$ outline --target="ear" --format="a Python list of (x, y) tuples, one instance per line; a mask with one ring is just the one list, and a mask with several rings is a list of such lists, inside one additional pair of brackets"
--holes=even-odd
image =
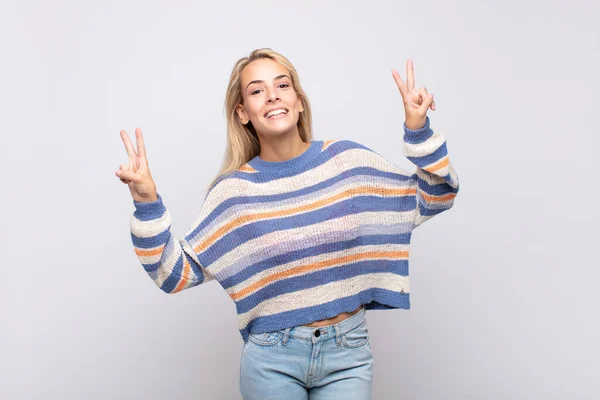
[(304, 106), (302, 101), (300, 101), (300, 103), (299, 112), (303, 112), (304, 110)]
[(239, 118), (242, 124), (246, 125), (249, 121), (249, 119), (246, 113), (242, 104), (238, 104), (236, 108), (236, 111)]

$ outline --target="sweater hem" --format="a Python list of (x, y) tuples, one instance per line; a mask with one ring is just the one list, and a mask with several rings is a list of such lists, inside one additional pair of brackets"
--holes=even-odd
[(332, 318), (344, 312), (351, 312), (364, 305), (367, 310), (410, 309), (410, 293), (395, 292), (383, 289), (373, 288), (353, 296), (310, 307), (302, 308), (272, 315), (253, 319), (250, 325), (240, 331), (243, 340), (247, 343), (249, 334), (272, 332), (303, 325), (309, 324), (316, 321)]

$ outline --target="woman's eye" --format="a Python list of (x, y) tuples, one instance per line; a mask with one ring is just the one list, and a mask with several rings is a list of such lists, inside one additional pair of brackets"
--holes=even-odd
[[(290, 86), (290, 84), (286, 83), (281, 83), (280, 85), (279, 83), (279, 88), (286, 88)], [(261, 90), (262, 89), (256, 89), (249, 94), (253, 95), (258, 94)]]

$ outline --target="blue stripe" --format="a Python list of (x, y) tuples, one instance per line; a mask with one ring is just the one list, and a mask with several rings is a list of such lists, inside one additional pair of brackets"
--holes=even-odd
[(209, 251), (199, 254), (200, 262), (207, 268), (216, 260), (236, 247), (241, 243), (273, 232), (299, 228), (357, 213), (376, 210), (381, 211), (407, 211), (416, 209), (416, 200), (414, 196), (407, 196), (384, 198), (373, 196), (358, 196), (358, 201), (351, 198), (336, 204), (294, 216), (258, 221), (242, 226), (229, 232), (211, 246)]
[(422, 168), (427, 166), (440, 160), (447, 155), (447, 147), (445, 142), (440, 145), (440, 147), (435, 151), (427, 156), (417, 157), (406, 157), (416, 165)]
[[(163, 283), (160, 289), (167, 293), (171, 293), (177, 286), (182, 276), (183, 268), (184, 264), (183, 262), (183, 258), (180, 256), (176, 262), (171, 273)], [(199, 285), (204, 282), (204, 277), (202, 273), (198, 269), (194, 269), (194, 263), (189, 263), (194, 270), (194, 274), (192, 276), (188, 276), (188, 280), (194, 281), (190, 287), (193, 287)], [(190, 261), (189, 256), (187, 261)]]
[(162, 217), (166, 210), (161, 197), (157, 192), (158, 199), (154, 202), (148, 202), (144, 203), (133, 200), (135, 208), (134, 215), (138, 220), (143, 221), (147, 221), (155, 219)]
[[(196, 227), (186, 236), (186, 240), (190, 240), (209, 225), (223, 213), (232, 207), (249, 204), (262, 204), (270, 202), (286, 200), (308, 195), (323, 190), (330, 190), (337, 184), (342, 184), (347, 179), (363, 175), (367, 176), (389, 178), (399, 182), (402, 184), (410, 182), (412, 177), (395, 173), (385, 172), (369, 167), (360, 167), (347, 170), (336, 176), (312, 186), (298, 190), (280, 194), (252, 196), (240, 196), (232, 197), (221, 203)], [(368, 178), (362, 178), (366, 183), (370, 182)], [(253, 181), (255, 177), (253, 175), (252, 179), (248, 178), (247, 181)]]
[(204, 274), (201, 270), (200, 267), (195, 260), (191, 257), (182, 249), (183, 254), (187, 259), (192, 271), (196, 278), (197, 279), (199, 280), (198, 284), (202, 283), (204, 280)]
[(367, 275), (379, 272), (393, 273), (404, 276), (408, 276), (408, 260), (391, 260), (379, 259), (377, 260), (366, 260), (355, 262), (351, 262), (340, 266), (317, 271), (299, 276), (289, 278), (274, 282), (261, 289), (249, 296), (236, 302), (236, 307), (239, 313), (245, 313), (267, 299), (270, 299), (285, 294), (315, 287), (361, 275)]
[(390, 197), (382, 197), (374, 195), (363, 195), (354, 197), (353, 205), (355, 210), (354, 213), (358, 213), (372, 211), (383, 211), (402, 212), (414, 210), (416, 207), (416, 199), (414, 194)]
[[(454, 188), (446, 182), (435, 184), (430, 184), (426, 181), (418, 176), (417, 174), (413, 174), (412, 178), (417, 180), (419, 189), (431, 195), (444, 195), (450, 193), (457, 193), (460, 188)], [(448, 182), (451, 179), (449, 174), (444, 177)]]
[(157, 247), (167, 242), (171, 234), (169, 230), (170, 229), (170, 225), (164, 231), (155, 236), (150, 237), (146, 238), (137, 237), (132, 232), (131, 237), (134, 246), (141, 249), (148, 249)]
[(421, 128), (417, 130), (411, 130), (406, 127), (406, 123), (403, 124), (404, 132), (404, 142), (412, 144), (419, 144), (424, 142), (430, 138), (435, 132), (430, 128), (430, 120), (428, 116), (426, 116), (426, 120), (425, 125)]
[[(164, 260), (168, 259), (174, 250), (176, 245), (179, 248), (181, 252), (179, 257), (174, 266), (173, 271), (162, 286), (168, 290), (173, 290), (174, 287), (172, 282), (175, 281), (175, 286), (177, 283), (177, 276), (181, 276), (183, 269), (183, 260), (182, 255), (186, 257), (190, 265), (194, 278), (199, 279), (198, 285), (204, 281), (204, 275), (194, 259), (192, 258), (182, 249), (180, 243), (172, 235), (166, 244), (158, 262), (150, 264), (142, 264), (146, 272), (154, 279), (156, 278), (158, 269), (162, 267), (164, 263)], [(173, 274), (175, 274), (176, 278), (173, 278)]]
[(177, 285), (182, 272), (183, 266), (183, 261), (182, 257), (179, 257), (174, 266), (172, 271), (167, 278), (163, 283), (160, 289), (167, 293), (169, 293), (173, 291)]
[(449, 206), (447, 205), (443, 205), (436, 204), (436, 208), (431, 208), (428, 204), (421, 201), (419, 201), (419, 213), (424, 216), (433, 216), (438, 214), (451, 208), (452, 207), (452, 203), (451, 202)]
[(150, 264), (143, 264), (142, 262), (142, 265), (147, 273), (152, 273), (156, 271), (160, 266), (161, 264), (159, 260), (158, 262)]
[(391, 244), (410, 244), (411, 233), (394, 235), (372, 235), (360, 237), (360, 243), (357, 243), (355, 239), (347, 241), (343, 241), (332, 243), (328, 243), (288, 252), (266, 259), (260, 261), (246, 267), (237, 273), (221, 281), (224, 290), (236, 285), (273, 266), (289, 263), (319, 254), (325, 254), (334, 252), (359, 245), (361, 246)]
[(416, 133), (412, 132), (404, 134), (404, 142), (411, 144), (418, 144), (426, 142), (429, 139), (433, 136), (434, 132), (434, 131), (430, 129), (421, 133)]
[[(374, 151), (363, 144), (350, 140), (341, 140), (332, 144), (313, 161), (313, 168), (317, 168), (323, 164), (330, 162), (332, 158), (346, 151), (354, 149), (363, 149), (378, 154)], [(288, 171), (290, 172), (273, 175), (264, 172), (258, 173), (241, 173), (235, 177), (253, 183), (266, 183), (272, 180), (277, 180), (283, 177), (289, 177), (297, 175), (298, 171), (294, 172)], [(345, 178), (350, 176), (357, 175), (354, 171), (370, 170), (377, 171), (377, 170), (367, 167), (358, 167), (343, 172), (339, 175), (327, 181), (321, 182), (318, 186), (322, 186)], [(396, 175), (399, 179), (403, 179), (401, 175), (395, 174), (390, 175)], [(297, 195), (302, 192), (293, 192)]]

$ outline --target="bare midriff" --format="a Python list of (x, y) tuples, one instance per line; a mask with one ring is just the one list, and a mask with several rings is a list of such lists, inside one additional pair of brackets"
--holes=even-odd
[(304, 325), (302, 326), (312, 327), (316, 327), (329, 325), (337, 323), (355, 314), (361, 310), (362, 306), (362, 304), (359, 308), (351, 312), (346, 312), (342, 313), (335, 317), (328, 319), (321, 320), (315, 321), (309, 324)]

